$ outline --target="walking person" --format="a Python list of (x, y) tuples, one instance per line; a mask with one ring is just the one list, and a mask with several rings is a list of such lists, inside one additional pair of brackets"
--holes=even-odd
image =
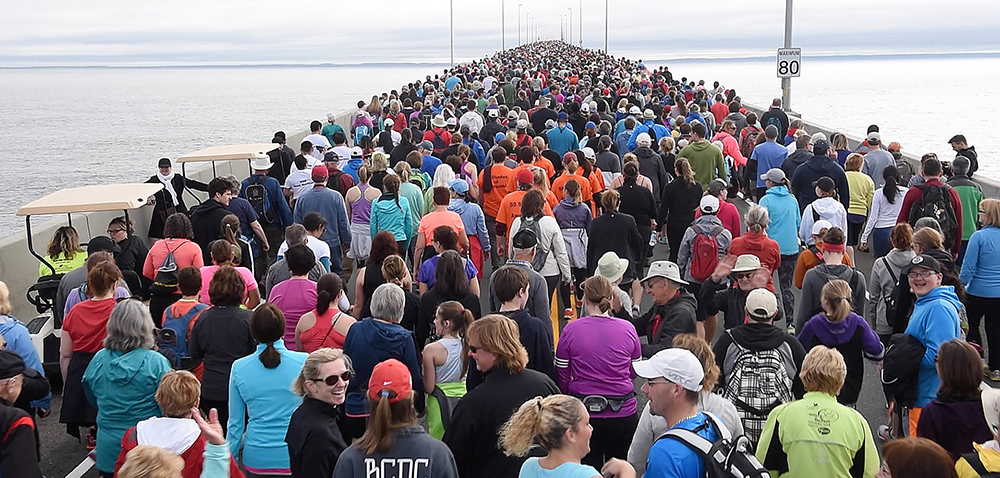
[(658, 230), (667, 240), (670, 249), (668, 261), (676, 263), (682, 240), (687, 229), (693, 222), (695, 218), (695, 213), (703, 193), (703, 185), (696, 180), (687, 158), (678, 158), (675, 162), (675, 179), (664, 187), (659, 207)]
[(782, 307), (785, 317), (790, 319), (794, 315), (795, 301), (792, 289), (793, 281), (800, 248), (797, 234), (800, 226), (801, 220), (797, 202), (791, 193), (789, 183), (782, 169), (775, 167), (759, 176), (767, 190), (759, 200), (759, 205), (767, 210), (769, 219), (768, 228), (768, 236), (778, 243), (781, 260), (778, 270), (779, 287)]
[(887, 255), (892, 247), (890, 237), (891, 232), (897, 223), (904, 196), (907, 192), (907, 187), (898, 184), (898, 171), (895, 166), (890, 165), (886, 167), (882, 173), (884, 181), (884, 186), (876, 191), (873, 197), (871, 209), (859, 242), (859, 250), (868, 251), (870, 242), (873, 255), (877, 259)]
[[(587, 276), (587, 251), (589, 243), (589, 235), (593, 217), (590, 210), (582, 201), (579, 183), (575, 180), (569, 180), (564, 186), (562, 199), (553, 210), (553, 214), (560, 228), (566, 247), (573, 279), (572, 286), (575, 291), (577, 303), (582, 303), (582, 284)], [(568, 307), (570, 302), (570, 284), (560, 284), (560, 297), (563, 303), (567, 305), (564, 317), (571, 317), (573, 313)]]
[(291, 474), (297, 478), (331, 478), (339, 457), (349, 446), (342, 433), (338, 421), (345, 398), (348, 383), (353, 373), (350, 359), (341, 349), (321, 348), (309, 354), (302, 366), (301, 372), (293, 384), (293, 391), (302, 398), (302, 403), (292, 414), (284, 440), (288, 447)]
[(959, 276), (966, 289), (969, 327), (969, 340), (984, 345), (979, 332), (979, 325), (981, 320), (985, 322), (986, 338), (990, 345), (989, 363), (990, 380), (1000, 380), (1000, 352), (994, 353), (994, 347), (1000, 347), (1000, 267), (997, 263), (996, 256), (1000, 250), (1000, 200), (989, 198), (982, 201), (979, 206), (978, 216), (983, 228), (971, 235)]

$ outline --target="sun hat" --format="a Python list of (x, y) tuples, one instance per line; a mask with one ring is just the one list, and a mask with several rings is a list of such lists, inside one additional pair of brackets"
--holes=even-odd
[(613, 251), (607, 251), (598, 261), (596, 271), (596, 275), (604, 277), (610, 282), (613, 283), (621, 279), (628, 268), (629, 260), (621, 258)]
[(258, 152), (252, 161), (251, 168), (254, 170), (266, 170), (270, 169), (274, 165), (270, 158), (267, 154)]
[(733, 273), (748, 272), (755, 271), (761, 268), (761, 264), (760, 260), (757, 256), (750, 254), (743, 254), (738, 256), (737, 260), (732, 270)]
[(642, 114), (644, 120), (655, 119), (655, 113), (650, 109), (645, 109)]
[(650, 266), (647, 275), (640, 282), (645, 282), (654, 277), (662, 277), (681, 285), (686, 285), (690, 284), (682, 279), (677, 264), (669, 261), (654, 261)]
[(701, 363), (691, 351), (680, 348), (670, 348), (656, 353), (650, 359), (633, 362), (633, 369), (637, 375), (648, 380), (662, 377), (669, 381), (680, 385), (690, 391), (697, 392), (701, 390), (704, 377), (704, 371)]
[(432, 122), (432, 126), (440, 128), (442, 128), (447, 126), (447, 122), (446, 121), (442, 115), (437, 115), (433, 117)]

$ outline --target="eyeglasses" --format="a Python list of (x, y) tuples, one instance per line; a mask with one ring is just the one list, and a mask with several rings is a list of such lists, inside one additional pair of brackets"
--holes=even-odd
[(469, 352), (475, 354), (483, 347), (479, 346), (480, 347), (469, 345)]
[(923, 271), (912, 271), (907, 274), (907, 277), (911, 279), (919, 277), (926, 278), (933, 274), (937, 274), (937, 272), (930, 270), (925, 270)]
[(734, 279), (738, 281), (744, 279), (749, 279), (753, 276), (755, 272), (744, 272), (742, 273), (737, 273), (733, 274)]
[(125, 230), (123, 229), (109, 229), (106, 231), (109, 236), (115, 234), (119, 232), (123, 232)]
[(329, 376), (325, 378), (317, 379), (311, 379), (311, 381), (316, 382), (323, 382), (329, 386), (336, 386), (340, 379), (346, 383), (349, 382), (353, 375), (351, 371), (348, 370), (339, 374), (334, 374)]
[(665, 379), (663, 380), (647, 380), (647, 384), (651, 385), (658, 384), (671, 384), (675, 383)]

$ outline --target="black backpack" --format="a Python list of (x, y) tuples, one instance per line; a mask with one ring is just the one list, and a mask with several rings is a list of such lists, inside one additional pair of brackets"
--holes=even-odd
[(920, 364), (926, 351), (926, 347), (918, 340), (909, 334), (893, 334), (884, 354), (881, 378), (883, 389), (886, 395), (894, 398), (899, 406), (913, 406), (917, 397), (917, 383)]
[(258, 216), (261, 223), (265, 225), (271, 225), (276, 220), (274, 209), (270, 204), (266, 189), (261, 182), (268, 176), (257, 176), (245, 190), (246, 197), (253, 207)]
[(911, 226), (915, 226), (917, 220), (924, 217), (930, 217), (935, 219), (941, 227), (942, 234), (944, 241), (944, 250), (951, 250), (954, 244), (956, 233), (958, 229), (958, 217), (951, 203), (950, 194), (951, 186), (945, 184), (941, 186), (932, 186), (925, 184), (915, 185), (921, 192), (921, 197), (910, 209), (908, 221)]
[(522, 221), (518, 230), (518, 231), (526, 229), (530, 230), (535, 235), (537, 243), (536, 248), (536, 252), (532, 262), (532, 268), (536, 271), (540, 271), (544, 266), (548, 256), (549, 252), (547, 245), (542, 245), (542, 236), (539, 223), (540, 219), (530, 218), (532, 219), (526, 219), (522, 218)]
[(448, 146), (447, 142), (444, 140), (443, 136), (440, 132), (432, 130), (431, 132), (433, 136), (432, 135), (433, 150), (434, 154), (439, 154), (445, 150)]
[(655, 121), (653, 125), (648, 127), (646, 132), (650, 137), (651, 142), (650, 147), (653, 151), (658, 152), (658, 138), (655, 129)]
[[(751, 444), (745, 436), (732, 437), (728, 429), (713, 414), (705, 412), (708, 419), (704, 424), (692, 431), (678, 428), (672, 428), (656, 440), (670, 438), (679, 441), (697, 453), (704, 459), (705, 469), (705, 477), (710, 478), (770, 478), (769, 473), (756, 458), (753, 453)], [(714, 427), (720, 438), (714, 443), (696, 433), (709, 427)]]
[(168, 249), (168, 253), (158, 269), (152, 284), (149, 289), (151, 294), (159, 296), (172, 296), (178, 293), (178, 268), (174, 254), (176, 250), (189, 241), (184, 241), (172, 250)]
[(341, 193), (341, 195), (346, 197), (346, 191), (341, 191), (342, 187), (341, 176), (347, 174), (342, 171), (338, 170), (329, 177), (326, 184), (327, 188), (334, 190)]
[[(901, 300), (901, 295), (903, 286), (900, 282), (898, 277), (894, 274), (887, 259), (884, 255), (881, 259), (894, 285), (892, 289), (888, 295), (884, 295), (880, 298), (885, 304), (885, 316), (888, 324), (892, 325), (896, 316), (898, 306)], [(907, 282), (906, 287), (909, 287)]]

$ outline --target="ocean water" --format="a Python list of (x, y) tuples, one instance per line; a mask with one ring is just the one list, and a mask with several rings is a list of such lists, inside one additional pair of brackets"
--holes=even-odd
[[(441, 70), (438, 65), (388, 65), (363, 67), (92, 68), (0, 70), (0, 143), (5, 147), (5, 160), (0, 162), (0, 238), (16, 233), (24, 226), (15, 213), (19, 206), (64, 187), (93, 184), (143, 181), (155, 172), (155, 161), (214, 145), (269, 141), (276, 130), (291, 132), (306, 128), (312, 119), (324, 121), (325, 113), (348, 109), (358, 101)], [(803, 60), (802, 77), (793, 80), (793, 109), (809, 120), (861, 137), (870, 123), (880, 124), (883, 141), (900, 141), (905, 151), (920, 154), (933, 151), (944, 157), (953, 157), (946, 140), (961, 131), (980, 152), (981, 175), (1000, 179), (1000, 165), (990, 160), (1000, 152), (1000, 138), (987, 129), (994, 124), (987, 120), (991, 106), (1000, 102), (1000, 94), (991, 87), (1000, 83), (996, 57), (877, 58), (808, 59)], [(680, 61), (667, 63), (674, 75), (720, 82), (735, 89), (746, 101), (764, 106), (781, 93), (772, 60)]]

